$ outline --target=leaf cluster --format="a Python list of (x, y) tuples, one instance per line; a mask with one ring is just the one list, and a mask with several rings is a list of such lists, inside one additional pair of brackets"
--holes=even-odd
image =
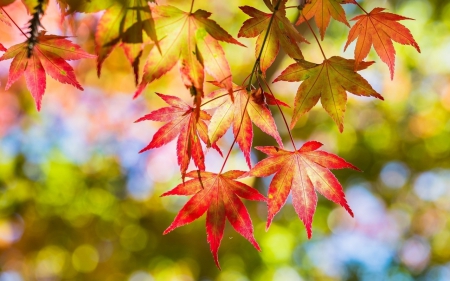
[[(306, 0), (295, 6), (296, 1), (280, 0), (262, 0), (267, 7), (263, 12), (251, 6), (238, 7), (250, 17), (242, 24), (237, 37), (256, 38), (254, 65), (247, 78), (240, 84), (235, 83), (224, 50), (218, 41), (244, 46), (217, 23), (210, 12), (200, 9), (194, 11), (194, 0), (188, 12), (171, 5), (158, 5), (157, 1), (135, 0), (93, 0), (89, 1), (57, 0), (63, 17), (76, 13), (89, 13), (104, 11), (98, 22), (95, 33), (96, 56), (89, 54), (64, 36), (48, 35), (42, 30), (40, 21), (48, 1), (38, 0), (25, 0), (31, 14), (29, 34), (19, 30), (27, 37), (26, 41), (7, 48), (0, 43), (1, 60), (12, 59), (6, 90), (23, 75), (39, 111), (46, 86), (46, 73), (59, 82), (70, 84), (82, 90), (68, 61), (89, 58), (97, 58), (97, 72), (100, 77), (103, 64), (115, 47), (121, 46), (133, 70), (137, 87), (134, 98), (143, 93), (147, 86), (164, 75), (177, 64), (184, 85), (192, 96), (192, 102), (186, 102), (174, 95), (156, 94), (170, 106), (157, 109), (137, 120), (165, 122), (142, 152), (160, 147), (177, 138), (177, 156), (182, 182), (162, 196), (175, 195), (192, 196), (163, 234), (168, 233), (176, 228), (194, 221), (206, 213), (206, 230), (212, 254), (219, 268), (218, 251), (223, 235), (226, 220), (259, 251), (260, 249), (254, 237), (251, 218), (240, 198), (267, 202), (268, 209), (267, 228), (285, 203), (288, 195), (292, 193), (294, 209), (306, 227), (308, 238), (312, 236), (312, 222), (317, 203), (317, 191), (326, 198), (342, 206), (353, 216), (352, 211), (345, 198), (343, 187), (329, 169), (357, 168), (336, 155), (318, 150), (322, 144), (316, 141), (307, 141), (298, 150), (290, 132), (300, 117), (309, 112), (319, 101), (342, 133), (348, 93), (384, 100), (358, 72), (371, 66), (374, 62), (364, 61), (372, 46), (383, 62), (388, 65), (392, 80), (394, 76), (395, 56), (393, 41), (420, 49), (409, 30), (398, 21), (410, 19), (386, 12), (380, 7), (368, 12), (355, 0)], [(310, 22), (313, 18), (323, 41), (332, 18), (350, 27), (343, 4), (354, 4), (363, 12), (352, 20), (356, 22), (350, 29), (346, 48), (356, 39), (354, 59), (326, 55)], [(265, 76), (279, 54), (281, 48), (294, 61), (274, 81), (301, 82), (293, 101), (286, 103), (276, 99)], [(208, 172), (204, 157), (211, 147), (223, 156), (218, 142), (231, 126), (234, 137), (233, 143), (225, 155), (223, 165), (218, 173)], [(250, 159), (253, 139), (253, 124), (275, 139), (278, 146), (255, 147), (269, 156), (253, 166)], [(301, 44), (310, 44), (297, 29), (297, 25), (306, 25), (313, 34), (323, 58), (321, 63), (310, 62), (301, 50)], [(250, 171), (223, 171), (235, 143), (239, 145)], [(243, 176), (265, 177), (275, 174), (270, 185), (267, 199), (255, 189), (239, 181)], [(279, 109), (289, 135), (294, 151), (286, 150), (273, 117), (273, 108)], [(13, 0), (0, 0), (0, 21), (9, 24), (10, 18), (5, 9)], [(286, 16), (286, 9), (299, 8), (299, 16), (294, 25)], [(209, 74), (218, 90), (204, 94), (204, 85)], [(150, 47), (141, 79), (139, 65), (145, 45)], [(294, 107), (292, 119), (289, 126), (281, 107)], [(198, 169), (187, 172), (191, 160)]]

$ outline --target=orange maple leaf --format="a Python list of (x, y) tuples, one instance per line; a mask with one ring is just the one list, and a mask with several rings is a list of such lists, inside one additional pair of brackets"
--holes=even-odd
[(357, 21), (350, 31), (344, 50), (348, 47), (350, 43), (357, 39), (355, 50), (355, 71), (358, 67), (358, 64), (366, 58), (372, 45), (381, 60), (387, 64), (390, 70), (391, 78), (393, 80), (395, 64), (395, 51), (392, 40), (401, 44), (414, 46), (420, 54), (420, 48), (409, 30), (403, 25), (397, 22), (400, 20), (412, 20), (412, 19), (395, 14), (384, 12), (385, 8), (374, 8), (371, 12), (364, 15), (357, 16), (352, 19), (353, 21)]
[(265, 13), (249, 6), (239, 7), (242, 11), (252, 17), (244, 22), (238, 33), (238, 37), (245, 37), (250, 38), (258, 36), (256, 43), (255, 55), (258, 57), (260, 53), (263, 42), (267, 32), (268, 32), (267, 39), (263, 50), (261, 54), (260, 62), (260, 68), (264, 76), (267, 69), (271, 66), (279, 52), (280, 45), (287, 54), (292, 58), (296, 60), (304, 59), (298, 44), (302, 42), (309, 43), (296, 29), (286, 16), (286, 0), (282, 0), (277, 10), (275, 11), (273, 2), (271, 3), (267, 0), (265, 4), (275, 15), (269, 31), (268, 29), (270, 20), (273, 14), (269, 13)]
[[(208, 133), (210, 138), (211, 144), (215, 144), (226, 132), (231, 125), (237, 142), (244, 154), (248, 166), (251, 167), (250, 156), (250, 151), (252, 146), (253, 134), (253, 129), (252, 122), (264, 132), (272, 136), (282, 148), (283, 145), (282, 140), (278, 132), (275, 122), (263, 96), (262, 90), (252, 90), (250, 98), (246, 89), (235, 85), (234, 86), (233, 100), (227, 96), (221, 100), (216, 101), (203, 108), (207, 109), (219, 106), (215, 111), (211, 119), (211, 122), (208, 128)], [(215, 98), (225, 94), (227, 89), (221, 89), (211, 93), (208, 97)], [(279, 104), (284, 105), (281, 101), (276, 100)]]
[(350, 26), (346, 18), (345, 12), (341, 5), (342, 4), (351, 3), (354, 1), (352, 0), (307, 0), (303, 10), (301, 10), (299, 18), (295, 25), (298, 25), (302, 23), (306, 20), (308, 20), (314, 17), (316, 24), (319, 28), (322, 41), (324, 38), (325, 32), (329, 24), (331, 17), (340, 22), (350, 27)]

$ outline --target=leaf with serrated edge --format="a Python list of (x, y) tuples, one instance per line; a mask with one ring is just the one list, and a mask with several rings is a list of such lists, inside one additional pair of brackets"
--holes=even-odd
[[(253, 137), (253, 133), (252, 122), (267, 134), (272, 136), (282, 148), (283, 144), (279, 135), (275, 122), (270, 111), (264, 104), (260, 104), (252, 98), (248, 96), (246, 89), (234, 85), (234, 102), (228, 97), (224, 97), (225, 101), (216, 109), (213, 115), (208, 129), (208, 133), (210, 138), (211, 144), (215, 144), (226, 132), (231, 125), (233, 126), (233, 132), (236, 137), (236, 141), (243, 152), (246, 160), (249, 167), (251, 168), (250, 153)], [(227, 92), (225, 88), (212, 92), (211, 96), (219, 96)], [(256, 91), (252, 91), (252, 95), (256, 93)]]
[(314, 17), (316, 24), (319, 28), (322, 41), (324, 38), (325, 32), (329, 24), (331, 17), (340, 22), (350, 27), (350, 26), (346, 18), (345, 12), (341, 5), (342, 4), (350, 3), (349, 1), (337, 0), (312, 0), (304, 6), (303, 10), (300, 13), (299, 19), (296, 23), (296, 25), (302, 24), (305, 20), (309, 20)]
[(394, 76), (395, 60), (395, 51), (392, 40), (404, 45), (412, 45), (420, 54), (420, 48), (409, 30), (403, 25), (397, 22), (401, 20), (412, 20), (411, 18), (403, 17), (395, 14), (384, 12), (385, 8), (375, 8), (368, 14), (360, 15), (352, 19), (352, 21), (356, 21), (355, 25), (351, 28), (344, 50), (348, 47), (350, 43), (357, 39), (355, 51), (355, 69), (357, 69), (359, 64), (366, 58), (370, 50), (371, 46), (373, 46), (376, 52), (383, 62), (388, 65), (392, 80)]
[(217, 41), (222, 41), (244, 46), (237, 41), (215, 22), (209, 18), (211, 14), (203, 10), (198, 10), (193, 13), (184, 12), (172, 6), (158, 6), (151, 9), (155, 16), (156, 31), (160, 44), (161, 53), (153, 48), (150, 52), (144, 71), (144, 76), (136, 92), (135, 97), (139, 95), (146, 87), (150, 83), (159, 78), (169, 71), (179, 61), (181, 75), (184, 83), (187, 88), (194, 87), (201, 97), (203, 96), (204, 70), (208, 73), (228, 90), (230, 95), (232, 91), (232, 77), (230, 68), (225, 56), (222, 48)]
[[(303, 81), (297, 92), (294, 103), (295, 107), (290, 127), (293, 128), (298, 119), (306, 113), (310, 111), (315, 104), (321, 99), (322, 106), (333, 119), (338, 126), (340, 131), (343, 132), (343, 123), (345, 108), (347, 100), (347, 92), (360, 96), (371, 96), (383, 100), (383, 97), (375, 91), (367, 81), (360, 75), (354, 71), (355, 61), (334, 56), (328, 59), (324, 60), (322, 64), (316, 64), (305, 61), (301, 61), (288, 66), (274, 81)], [(374, 63), (372, 62), (363, 62), (358, 65), (358, 70), (362, 70)]]
[[(263, 74), (264, 75), (275, 59), (281, 46), (286, 53), (292, 58), (296, 60), (303, 59), (303, 56), (297, 44), (303, 42), (308, 43), (298, 32), (286, 17), (286, 12), (285, 1), (282, 1), (274, 17), (273, 22), (269, 30), (268, 29), (269, 24), (272, 14), (262, 12), (252, 7), (248, 6), (239, 7), (243, 12), (252, 17), (244, 22), (237, 36), (250, 38), (258, 36), (256, 44), (255, 54), (256, 58), (260, 54), (263, 42), (267, 32), (268, 34), (260, 60), (260, 68)], [(269, 9), (273, 12), (273, 6), (269, 2), (265, 2)]]
[(255, 147), (269, 156), (261, 161), (252, 168), (246, 175), (251, 176), (264, 177), (275, 174), (269, 187), (268, 200), (268, 216), (266, 229), (268, 229), (274, 217), (280, 210), (285, 203), (290, 192), (292, 192), (294, 209), (306, 227), (308, 238), (311, 238), (312, 232), (312, 222), (317, 203), (317, 196), (315, 190), (328, 199), (340, 205), (346, 209), (351, 216), (354, 214), (348, 205), (342, 187), (339, 182), (329, 169), (338, 169), (349, 168), (360, 171), (359, 169), (337, 156), (317, 149), (322, 145), (317, 142), (307, 142), (299, 149), (292, 152), (276, 147)]
[[(193, 195), (180, 211), (171, 224), (164, 232), (164, 235), (179, 227), (190, 223), (197, 219), (206, 212), (206, 225), (207, 239), (216, 264), (219, 269), (218, 251), (222, 240), (226, 218), (236, 231), (246, 239), (259, 251), (260, 248), (254, 237), (251, 219), (246, 208), (239, 197), (249, 200), (261, 201), (265, 202), (266, 198), (255, 189), (235, 180), (246, 172), (240, 171), (229, 171), (223, 174), (218, 174), (201, 171), (191, 171), (185, 175), (193, 179), (179, 185), (170, 191), (166, 192), (161, 196), (176, 195), (184, 195), (188, 196)], [(200, 178), (197, 176), (200, 172)]]
[[(171, 107), (164, 107), (154, 111), (144, 116), (135, 122), (139, 122), (148, 120), (157, 121), (168, 122), (155, 133), (150, 143), (139, 152), (141, 153), (151, 149), (160, 147), (172, 141), (178, 136), (177, 143), (177, 158), (183, 180), (191, 159), (193, 159), (195, 165), (201, 170), (205, 170), (204, 155), (200, 140), (202, 140), (206, 145), (210, 144), (206, 131), (206, 125), (204, 122), (210, 120), (211, 116), (202, 110), (198, 111), (184, 102), (178, 97), (160, 94), (156, 93)], [(220, 152), (220, 149), (214, 148)]]
[(97, 73), (100, 77), (102, 65), (104, 61), (119, 43), (122, 48), (134, 71), (136, 85), (138, 83), (139, 67), (139, 63), (142, 53), (144, 45), (153, 42), (157, 42), (155, 27), (150, 7), (147, 0), (136, 0), (134, 1), (119, 1), (107, 9), (100, 19), (96, 29), (95, 35), (96, 51), (98, 55), (97, 62)]
[(45, 91), (46, 85), (46, 73), (59, 82), (72, 85), (81, 90), (83, 89), (76, 79), (73, 69), (65, 60), (77, 60), (83, 58), (95, 58), (95, 56), (84, 51), (77, 45), (72, 43), (63, 36), (50, 35), (46, 35), (45, 32), (41, 32), (38, 37), (31, 56), (30, 58), (27, 57), (28, 49), (28, 41), (12, 46), (0, 57), (0, 61), (13, 58), (10, 68), (6, 90), (10, 88), (13, 83), (24, 74), (27, 86), (35, 100), (38, 111), (40, 110), (41, 106), (42, 97)]

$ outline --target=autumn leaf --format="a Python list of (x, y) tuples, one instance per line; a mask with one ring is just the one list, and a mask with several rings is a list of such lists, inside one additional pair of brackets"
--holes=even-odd
[(8, 50), (0, 43), (0, 51), (4, 52)]
[(385, 8), (374, 8), (370, 13), (354, 17), (352, 20), (357, 22), (355, 24), (351, 29), (344, 50), (348, 47), (350, 43), (357, 39), (355, 50), (355, 69), (357, 69), (360, 62), (362, 62), (367, 56), (370, 50), (371, 46), (373, 46), (376, 52), (383, 62), (388, 65), (392, 80), (394, 75), (395, 61), (395, 51), (392, 40), (404, 45), (412, 45), (420, 54), (420, 48), (414, 39), (409, 29), (408, 29), (397, 21), (404, 20), (411, 20), (413, 19), (390, 13), (384, 12)]
[[(191, 158), (193, 159), (196, 166), (201, 170), (205, 170), (204, 155), (200, 141), (200, 139), (206, 144), (211, 146), (210, 142), (207, 133), (207, 126), (205, 122), (211, 119), (210, 115), (202, 110), (196, 110), (177, 97), (160, 94), (156, 94), (160, 97), (171, 107), (164, 107), (154, 111), (137, 120), (136, 122), (148, 120), (165, 122), (169, 122), (163, 126), (156, 132), (151, 141), (140, 153), (144, 152), (151, 149), (160, 147), (168, 143), (173, 140), (178, 136), (177, 145), (177, 154), (178, 162), (183, 180)], [(219, 148), (214, 144), (212, 147), (221, 153)], [(197, 114), (199, 115), (197, 119)]]
[(95, 35), (96, 51), (98, 55), (97, 64), (97, 68), (98, 76), (100, 76), (102, 65), (104, 61), (118, 44), (122, 47), (128, 60), (133, 68), (135, 77), (136, 84), (138, 84), (140, 58), (145, 44), (150, 44), (150, 42), (157, 42), (156, 33), (150, 7), (147, 0), (121, 0), (116, 3), (107, 9), (99, 21), (97, 26)]
[(46, 73), (59, 82), (72, 85), (81, 90), (83, 89), (76, 79), (73, 69), (65, 60), (77, 60), (83, 58), (95, 58), (95, 56), (84, 51), (77, 45), (66, 39), (68, 37), (52, 35), (45, 35), (45, 32), (41, 32), (37, 39), (37, 43), (34, 47), (30, 58), (27, 57), (28, 51), (28, 41), (11, 47), (0, 57), (0, 61), (14, 58), (10, 67), (7, 84), (5, 89), (8, 90), (15, 81), (24, 74), (27, 86), (35, 100), (38, 111), (40, 110), (42, 97), (45, 91), (46, 85)]
[(347, 20), (345, 12), (341, 5), (342, 4), (351, 3), (355, 0), (314, 0), (310, 1), (306, 1), (308, 2), (300, 12), (300, 15), (296, 25), (299, 25), (307, 20), (309, 20), (314, 17), (316, 25), (318, 26), (321, 35), (321, 39), (324, 39), (325, 32), (330, 22), (331, 17), (340, 22), (350, 27), (350, 26)]
[(321, 143), (314, 141), (310, 141), (305, 143), (301, 148), (292, 152), (272, 146), (255, 147), (269, 156), (254, 166), (248, 173), (249, 176), (264, 177), (275, 174), (269, 187), (268, 198), (268, 217), (266, 229), (268, 229), (274, 217), (280, 210), (285, 203), (290, 192), (292, 192), (293, 205), (297, 214), (304, 224), (307, 230), (308, 238), (311, 238), (312, 232), (311, 226), (317, 203), (317, 199), (316, 190), (326, 198), (340, 205), (346, 209), (349, 214), (353, 217), (353, 213), (347, 202), (341, 185), (337, 179), (328, 169), (338, 169), (349, 168), (360, 171), (359, 169), (338, 156), (317, 149), (321, 147)]
[[(341, 57), (334, 56), (324, 60), (322, 64), (317, 64), (305, 61), (300, 61), (289, 66), (278, 76), (274, 82), (279, 81), (304, 81), (298, 89), (294, 103), (295, 106), (290, 127), (293, 128), (299, 118), (311, 110), (320, 98), (323, 107), (333, 119), (338, 126), (340, 131), (343, 132), (343, 122), (347, 98), (346, 91), (359, 96), (371, 96), (383, 100), (383, 97), (375, 91), (367, 81), (360, 75), (354, 71), (355, 61), (345, 59)], [(373, 64), (373, 62), (361, 62), (358, 66), (357, 70), (363, 70)]]
[(180, 70), (182, 78), (186, 87), (194, 89), (203, 98), (204, 70), (232, 94), (232, 77), (229, 65), (225, 57), (224, 51), (218, 42), (218, 40), (243, 46), (223, 29), (214, 21), (209, 18), (211, 14), (203, 10), (198, 10), (193, 13), (184, 12), (173, 6), (157, 6), (152, 9), (155, 19), (157, 36), (160, 41), (161, 54), (157, 49), (153, 48), (150, 53), (144, 70), (144, 74), (135, 96), (137, 96), (145, 89), (146, 85), (161, 77), (171, 69), (179, 61)]
[(243, 12), (252, 17), (244, 22), (237, 36), (250, 38), (258, 36), (256, 44), (255, 54), (258, 59), (267, 31), (269, 32), (267, 38), (260, 60), (260, 68), (264, 76), (266, 71), (273, 63), (279, 51), (280, 45), (287, 54), (292, 58), (296, 60), (304, 59), (298, 44), (302, 42), (309, 43), (298, 32), (292, 24), (286, 17), (286, 0), (282, 0), (276, 12), (273, 5), (269, 1), (265, 1), (266, 4), (271, 11), (275, 13), (270, 29), (268, 30), (270, 20), (273, 14), (269, 13), (265, 13), (252, 7), (248, 6), (239, 7)]
[[(251, 167), (250, 152), (252, 146), (253, 134), (252, 122), (264, 132), (274, 137), (278, 144), (282, 147), (283, 145), (282, 141), (271, 113), (264, 101), (260, 96), (261, 94), (260, 90), (253, 90), (247, 105), (248, 96), (247, 89), (234, 85), (234, 103), (228, 95), (222, 99), (220, 104), (216, 103), (204, 108), (207, 109), (218, 106), (213, 115), (208, 130), (208, 134), (210, 138), (211, 144), (215, 144), (226, 132), (231, 125), (233, 125), (233, 132), (240, 147), (244, 154), (248, 166)], [(225, 94), (226, 89), (221, 89), (211, 93), (209, 97), (213, 99)]]
[(220, 268), (218, 257), (218, 250), (220, 246), (224, 230), (226, 217), (237, 232), (245, 238), (260, 252), (260, 248), (254, 237), (252, 222), (248, 212), (245, 206), (238, 197), (249, 200), (266, 201), (266, 198), (255, 189), (247, 185), (235, 180), (246, 172), (233, 170), (222, 174), (218, 174), (201, 171), (192, 171), (186, 174), (186, 176), (193, 179), (180, 184), (170, 191), (166, 192), (161, 196), (176, 195), (181, 195), (188, 196), (193, 195), (180, 211), (170, 226), (163, 232), (166, 234), (179, 227), (190, 223), (197, 219), (206, 212), (206, 223), (207, 239), (217, 267)]

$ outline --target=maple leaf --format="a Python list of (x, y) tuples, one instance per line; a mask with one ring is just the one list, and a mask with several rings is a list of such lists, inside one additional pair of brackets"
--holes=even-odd
[(286, 0), (282, 0), (277, 10), (274, 9), (274, 5), (267, 1), (264, 2), (270, 10), (275, 13), (272, 24), (269, 31), (268, 28), (272, 14), (265, 13), (252, 7), (248, 6), (239, 7), (243, 12), (252, 17), (252, 18), (245, 21), (238, 34), (238, 37), (245, 37), (250, 38), (258, 36), (256, 44), (255, 54), (258, 59), (267, 31), (269, 32), (260, 60), (260, 68), (264, 76), (266, 71), (273, 63), (279, 51), (280, 45), (287, 54), (292, 58), (296, 60), (304, 59), (298, 44), (302, 42), (309, 43), (302, 35), (301, 36), (286, 16)]
[(247, 172), (233, 170), (222, 174), (218, 174), (201, 171), (192, 171), (186, 174), (187, 177), (193, 178), (165, 193), (161, 196), (176, 195), (193, 196), (184, 206), (179, 212), (172, 223), (164, 232), (164, 235), (179, 227), (190, 223), (197, 219), (207, 211), (206, 222), (207, 240), (217, 266), (220, 270), (220, 265), (218, 259), (218, 251), (223, 235), (226, 217), (237, 232), (245, 238), (260, 252), (260, 248), (254, 237), (252, 222), (249, 214), (245, 206), (241, 201), (239, 197), (249, 200), (266, 201), (266, 198), (255, 189), (247, 185), (235, 180)]
[(247, 175), (259, 177), (265, 177), (275, 173), (275, 175), (269, 187), (268, 198), (268, 217), (266, 229), (268, 229), (274, 217), (285, 203), (290, 192), (292, 191), (293, 205), (297, 214), (304, 224), (307, 230), (308, 238), (311, 238), (312, 232), (311, 228), (313, 217), (317, 203), (317, 195), (315, 189), (326, 198), (340, 205), (346, 209), (349, 214), (353, 217), (353, 213), (346, 201), (342, 186), (334, 175), (328, 169), (337, 169), (350, 168), (359, 171), (359, 169), (338, 156), (317, 149), (321, 147), (321, 143), (314, 141), (308, 141), (301, 148), (292, 152), (272, 146), (254, 147), (269, 156), (269, 157), (261, 161), (250, 170)]
[(4, 52), (8, 50), (0, 43), (0, 51)]
[(147, 0), (121, 0), (108, 8), (100, 19), (96, 29), (95, 37), (96, 51), (98, 55), (97, 64), (97, 68), (98, 76), (100, 76), (102, 64), (118, 43), (123, 49), (126, 56), (133, 68), (135, 77), (136, 84), (138, 84), (139, 68), (140, 58), (142, 54), (144, 45), (149, 43), (150, 41), (157, 42), (156, 33), (150, 7)]
[[(307, 112), (321, 99), (322, 106), (333, 119), (338, 126), (340, 131), (343, 132), (343, 122), (347, 98), (346, 91), (359, 96), (371, 96), (383, 100), (383, 97), (375, 91), (367, 81), (360, 75), (354, 71), (355, 61), (335, 56), (324, 60), (322, 64), (317, 64), (305, 61), (300, 61), (289, 66), (273, 81), (304, 81), (299, 87), (295, 98), (293, 115), (290, 127), (293, 128), (298, 119)], [(358, 65), (357, 70), (363, 70), (375, 62), (362, 62)]]
[(95, 56), (84, 51), (77, 45), (66, 39), (68, 37), (52, 35), (45, 35), (45, 32), (41, 32), (37, 38), (37, 42), (30, 57), (28, 59), (28, 41), (11, 47), (0, 57), (0, 61), (14, 58), (11, 64), (7, 84), (5, 88), (7, 91), (15, 81), (23, 75), (25, 76), (26, 84), (35, 100), (38, 111), (40, 110), (42, 97), (45, 91), (46, 85), (46, 73), (59, 82), (66, 84), (70, 84), (83, 91), (83, 89), (76, 79), (73, 68), (65, 60), (77, 60), (83, 58), (95, 58)]
[(184, 12), (172, 6), (158, 6), (151, 8), (155, 17), (156, 30), (160, 45), (161, 53), (154, 48), (150, 52), (145, 68), (142, 80), (135, 95), (135, 98), (145, 89), (146, 85), (159, 78), (170, 70), (180, 60), (180, 70), (182, 78), (186, 87), (194, 90), (203, 98), (204, 69), (231, 94), (232, 90), (232, 78), (231, 71), (223, 50), (217, 40), (244, 46), (222, 29), (215, 21), (209, 19), (211, 13), (201, 10), (191, 13)]
[(299, 25), (307, 20), (309, 20), (314, 17), (316, 24), (318, 27), (321, 35), (321, 39), (324, 39), (325, 32), (329, 24), (331, 17), (340, 22), (350, 27), (346, 17), (345, 11), (340, 4), (353, 3), (354, 0), (313, 0), (311, 1), (307, 1), (305, 7), (300, 12), (300, 16), (295, 25)]
[[(216, 102), (205, 108), (211, 108), (219, 106), (215, 111), (211, 119), (211, 122), (208, 128), (208, 134), (210, 138), (211, 144), (215, 144), (226, 132), (233, 123), (233, 132), (240, 147), (244, 154), (248, 166), (251, 167), (250, 152), (252, 146), (253, 134), (252, 122), (264, 132), (273, 137), (282, 148), (283, 144), (270, 110), (268, 108), (263, 99), (260, 98), (261, 90), (253, 90), (247, 105), (247, 101), (249, 97), (245, 88), (234, 85), (234, 101), (228, 96), (222, 99), (220, 104)], [(211, 93), (208, 97), (215, 98), (225, 93), (226, 89), (220, 89)], [(276, 100), (281, 104), (283, 102)]]
[(357, 39), (355, 50), (355, 69), (357, 68), (360, 62), (366, 58), (372, 45), (380, 58), (384, 62), (388, 65), (392, 80), (394, 75), (395, 61), (395, 51), (392, 40), (404, 45), (412, 45), (420, 54), (420, 48), (414, 39), (409, 29), (396, 21), (402, 20), (413, 20), (413, 19), (390, 13), (384, 12), (385, 8), (374, 8), (370, 13), (354, 17), (351, 21), (357, 21), (350, 31), (344, 50), (348, 47), (350, 43)]
[[(160, 147), (175, 139), (178, 135), (177, 146), (177, 154), (178, 162), (183, 180), (191, 158), (193, 159), (196, 166), (201, 170), (205, 170), (204, 155), (199, 138), (206, 144), (211, 146), (207, 132), (207, 126), (205, 122), (211, 119), (210, 115), (202, 110), (196, 110), (184, 102), (178, 97), (160, 94), (156, 93), (171, 107), (164, 107), (154, 111), (137, 120), (136, 122), (148, 120), (165, 122), (169, 122), (161, 127), (154, 135), (150, 143), (139, 152), (141, 153), (151, 149)], [(215, 144), (212, 147), (221, 153), (220, 149)]]

